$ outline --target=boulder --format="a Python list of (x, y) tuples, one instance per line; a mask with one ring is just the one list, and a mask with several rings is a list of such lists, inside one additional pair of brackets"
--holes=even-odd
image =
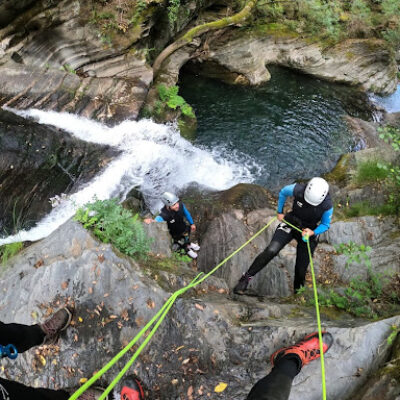
[(165, 222), (156, 222), (149, 224), (143, 224), (144, 231), (148, 237), (152, 238), (150, 245), (151, 252), (155, 254), (161, 254), (167, 257), (171, 257), (172, 254), (171, 249), (172, 240), (168, 230), (167, 223)]
[(355, 400), (372, 400), (376, 399), (385, 400), (399, 399), (400, 393), (400, 382), (399, 375), (400, 367), (399, 363), (400, 357), (400, 336), (398, 336), (392, 349), (390, 357), (383, 367), (373, 374), (368, 380), (364, 388), (361, 389), (354, 399)]

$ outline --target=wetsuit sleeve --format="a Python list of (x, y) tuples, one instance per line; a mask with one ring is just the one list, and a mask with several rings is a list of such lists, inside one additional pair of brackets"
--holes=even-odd
[(182, 204), (183, 208), (183, 210), (185, 217), (191, 226), (193, 224), (193, 220), (191, 215), (189, 211), (187, 209), (184, 204)]
[(318, 226), (314, 231), (314, 234), (317, 235), (321, 234), (326, 231), (330, 228), (330, 223), (332, 218), (333, 212), (333, 207), (323, 213), (321, 220), (321, 222)]
[(159, 214), (155, 219), (156, 222), (164, 222), (165, 221)]
[(294, 194), (294, 188), (296, 184), (291, 184), (293, 185), (288, 185), (282, 188), (279, 194), (278, 206), (277, 211), (279, 213), (283, 213), (283, 209), (287, 198), (289, 196), (293, 196)]

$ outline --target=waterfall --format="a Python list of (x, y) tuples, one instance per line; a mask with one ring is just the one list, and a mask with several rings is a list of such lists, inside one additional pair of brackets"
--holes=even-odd
[[(181, 137), (176, 126), (158, 124), (150, 120), (126, 121), (112, 127), (71, 114), (37, 110), (18, 111), (8, 110), (26, 118), (32, 118), (42, 124), (50, 125), (64, 130), (84, 141), (113, 146), (121, 151), (120, 155), (111, 161), (97, 176), (74, 193), (62, 197), (55, 208), (35, 226), (28, 230), (23, 230), (14, 235), (0, 239), (0, 245), (20, 241), (35, 241), (47, 236), (74, 215), (77, 208), (94, 199), (107, 199), (115, 197), (123, 200), (131, 188), (138, 187), (144, 195), (151, 210), (155, 212), (160, 208), (159, 196), (166, 190), (178, 192), (190, 183), (195, 183), (213, 190), (222, 190), (227, 189), (240, 182), (252, 182), (254, 178), (251, 171), (257, 169), (250, 160), (235, 153), (229, 158), (218, 151), (211, 152), (197, 147)], [(59, 131), (60, 136), (64, 133)]]

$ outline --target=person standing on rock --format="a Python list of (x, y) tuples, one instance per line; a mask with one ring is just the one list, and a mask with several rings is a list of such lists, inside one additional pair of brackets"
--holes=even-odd
[[(320, 357), (320, 347), (319, 343), (318, 332), (316, 332), (306, 336), (303, 340), (292, 346), (281, 348), (271, 355), (271, 363), (273, 368), (269, 374), (257, 382), (251, 390), (246, 400), (287, 400), (289, 397), (294, 377), (299, 374), (303, 366)], [(327, 332), (322, 332), (323, 351), (325, 355), (333, 343), (333, 338), (331, 334)]]
[[(300, 287), (304, 285), (305, 277), (309, 262), (307, 243), (302, 239), (308, 238), (312, 255), (318, 243), (318, 236), (329, 229), (333, 211), (333, 204), (329, 192), (329, 184), (322, 178), (318, 177), (314, 177), (306, 185), (297, 183), (283, 187), (279, 194), (277, 213), (277, 218), (281, 222), (278, 226), (270, 243), (263, 252), (258, 255), (246, 273), (240, 279), (238, 283), (233, 290), (235, 294), (244, 294), (252, 277), (265, 267), (280, 251), (287, 244), (294, 238), (297, 242), (297, 247), (294, 282), (294, 289), (296, 293)], [(285, 203), (288, 196), (294, 196), (292, 211), (285, 215), (283, 213)], [(283, 219), (301, 229), (302, 233), (298, 232), (282, 221)]]
[(196, 231), (196, 226), (190, 213), (184, 205), (175, 194), (169, 192), (165, 192), (161, 199), (165, 206), (161, 210), (159, 215), (155, 219), (148, 218), (143, 221), (148, 224), (154, 222), (162, 222), (166, 221), (170, 233), (174, 242), (173, 249), (176, 251), (182, 249), (186, 252), (187, 255), (194, 259), (198, 257), (196, 251), (200, 250), (200, 246), (190, 242), (190, 233)]

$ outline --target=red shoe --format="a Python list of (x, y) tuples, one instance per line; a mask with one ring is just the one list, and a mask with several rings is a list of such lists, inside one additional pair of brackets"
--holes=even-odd
[[(273, 353), (271, 357), (271, 364), (273, 365), (282, 357), (286, 355), (293, 354), (297, 355), (300, 359), (303, 366), (320, 357), (320, 348), (319, 341), (318, 332), (315, 332), (308, 335), (301, 341), (292, 346), (282, 348)], [(323, 350), (324, 354), (327, 352), (333, 343), (333, 339), (332, 335), (328, 332), (322, 332)]]
[(130, 378), (124, 381), (124, 385), (121, 391), (121, 400), (144, 400), (144, 391), (138, 379), (134, 378)]

